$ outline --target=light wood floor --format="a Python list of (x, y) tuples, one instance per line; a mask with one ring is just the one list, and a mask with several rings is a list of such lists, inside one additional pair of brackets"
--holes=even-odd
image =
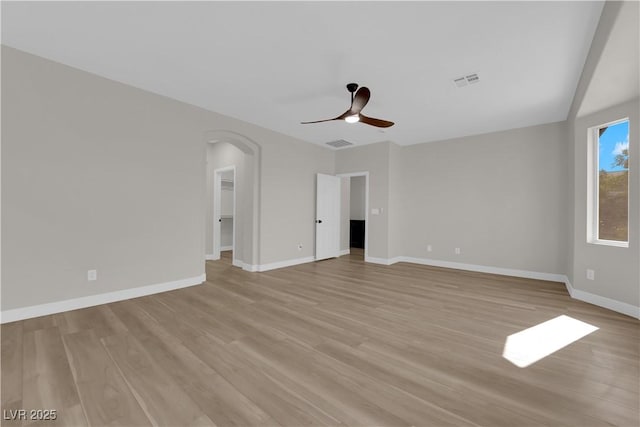
[[(229, 259), (206, 263), (208, 281), (203, 285), (112, 304), (2, 325), (2, 409), (58, 409), (58, 419), (45, 425), (133, 425), (304, 426), (310, 425), (391, 426), (574, 426), (639, 426), (639, 321), (569, 298), (563, 284), (402, 264), (387, 267), (367, 264), (354, 257), (347, 257), (262, 273), (247, 273), (229, 265)], [(568, 315), (601, 328), (597, 331), (523, 370), (502, 358), (503, 345), (508, 335), (563, 314)]]

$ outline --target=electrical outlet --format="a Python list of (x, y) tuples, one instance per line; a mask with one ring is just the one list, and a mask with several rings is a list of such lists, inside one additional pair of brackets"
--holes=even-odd
[(595, 280), (595, 274), (594, 270), (590, 269), (587, 269), (586, 272), (586, 278), (589, 280)]
[(90, 281), (96, 281), (97, 279), (97, 270), (88, 270), (87, 275), (87, 280)]
[(459, 255), (460, 253), (461, 255), (461, 249), (459, 248), (455, 248), (454, 250), (455, 254)]
[(427, 251), (430, 252), (432, 252), (432, 245), (428, 245), (427, 247)]
[(297, 247), (298, 251), (302, 251), (303, 247), (302, 243), (299, 243)]

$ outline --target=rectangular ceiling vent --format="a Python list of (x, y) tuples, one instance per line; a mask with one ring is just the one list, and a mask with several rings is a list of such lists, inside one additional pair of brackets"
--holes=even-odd
[(341, 148), (349, 146), (354, 145), (354, 144), (345, 140), (341, 139), (339, 140), (328, 142), (326, 144), (332, 147), (337, 148)]
[(453, 81), (458, 88), (460, 88), (466, 86), (470, 84), (474, 84), (479, 82), (479, 77), (477, 73), (473, 73), (468, 75), (453, 79)]

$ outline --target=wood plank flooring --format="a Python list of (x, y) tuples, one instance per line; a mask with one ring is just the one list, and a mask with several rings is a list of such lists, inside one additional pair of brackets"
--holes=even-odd
[[(199, 286), (111, 304), (2, 325), (2, 416), (15, 409), (57, 409), (56, 421), (3, 420), (2, 425), (119, 426), (339, 426), (640, 426), (640, 321), (569, 298), (563, 284), (405, 264), (382, 266), (363, 263), (361, 252), (350, 256), (263, 273), (248, 273), (231, 266), (229, 254), (221, 261), (206, 263), (207, 283)], [(528, 367), (519, 369), (501, 356), (507, 336), (563, 314), (597, 326), (599, 330)]]

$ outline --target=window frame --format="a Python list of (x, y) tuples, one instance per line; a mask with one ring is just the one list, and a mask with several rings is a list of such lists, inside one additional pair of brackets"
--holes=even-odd
[(624, 122), (629, 122), (629, 137), (631, 140), (631, 123), (628, 116), (619, 119), (588, 128), (588, 163), (587, 222), (587, 243), (614, 247), (629, 248), (629, 215), (630, 193), (628, 194), (627, 207), (627, 241), (621, 241), (602, 239), (599, 238), (599, 189), (600, 185), (599, 180), (600, 171), (599, 167), (600, 137), (599, 130), (605, 127), (609, 127)]

